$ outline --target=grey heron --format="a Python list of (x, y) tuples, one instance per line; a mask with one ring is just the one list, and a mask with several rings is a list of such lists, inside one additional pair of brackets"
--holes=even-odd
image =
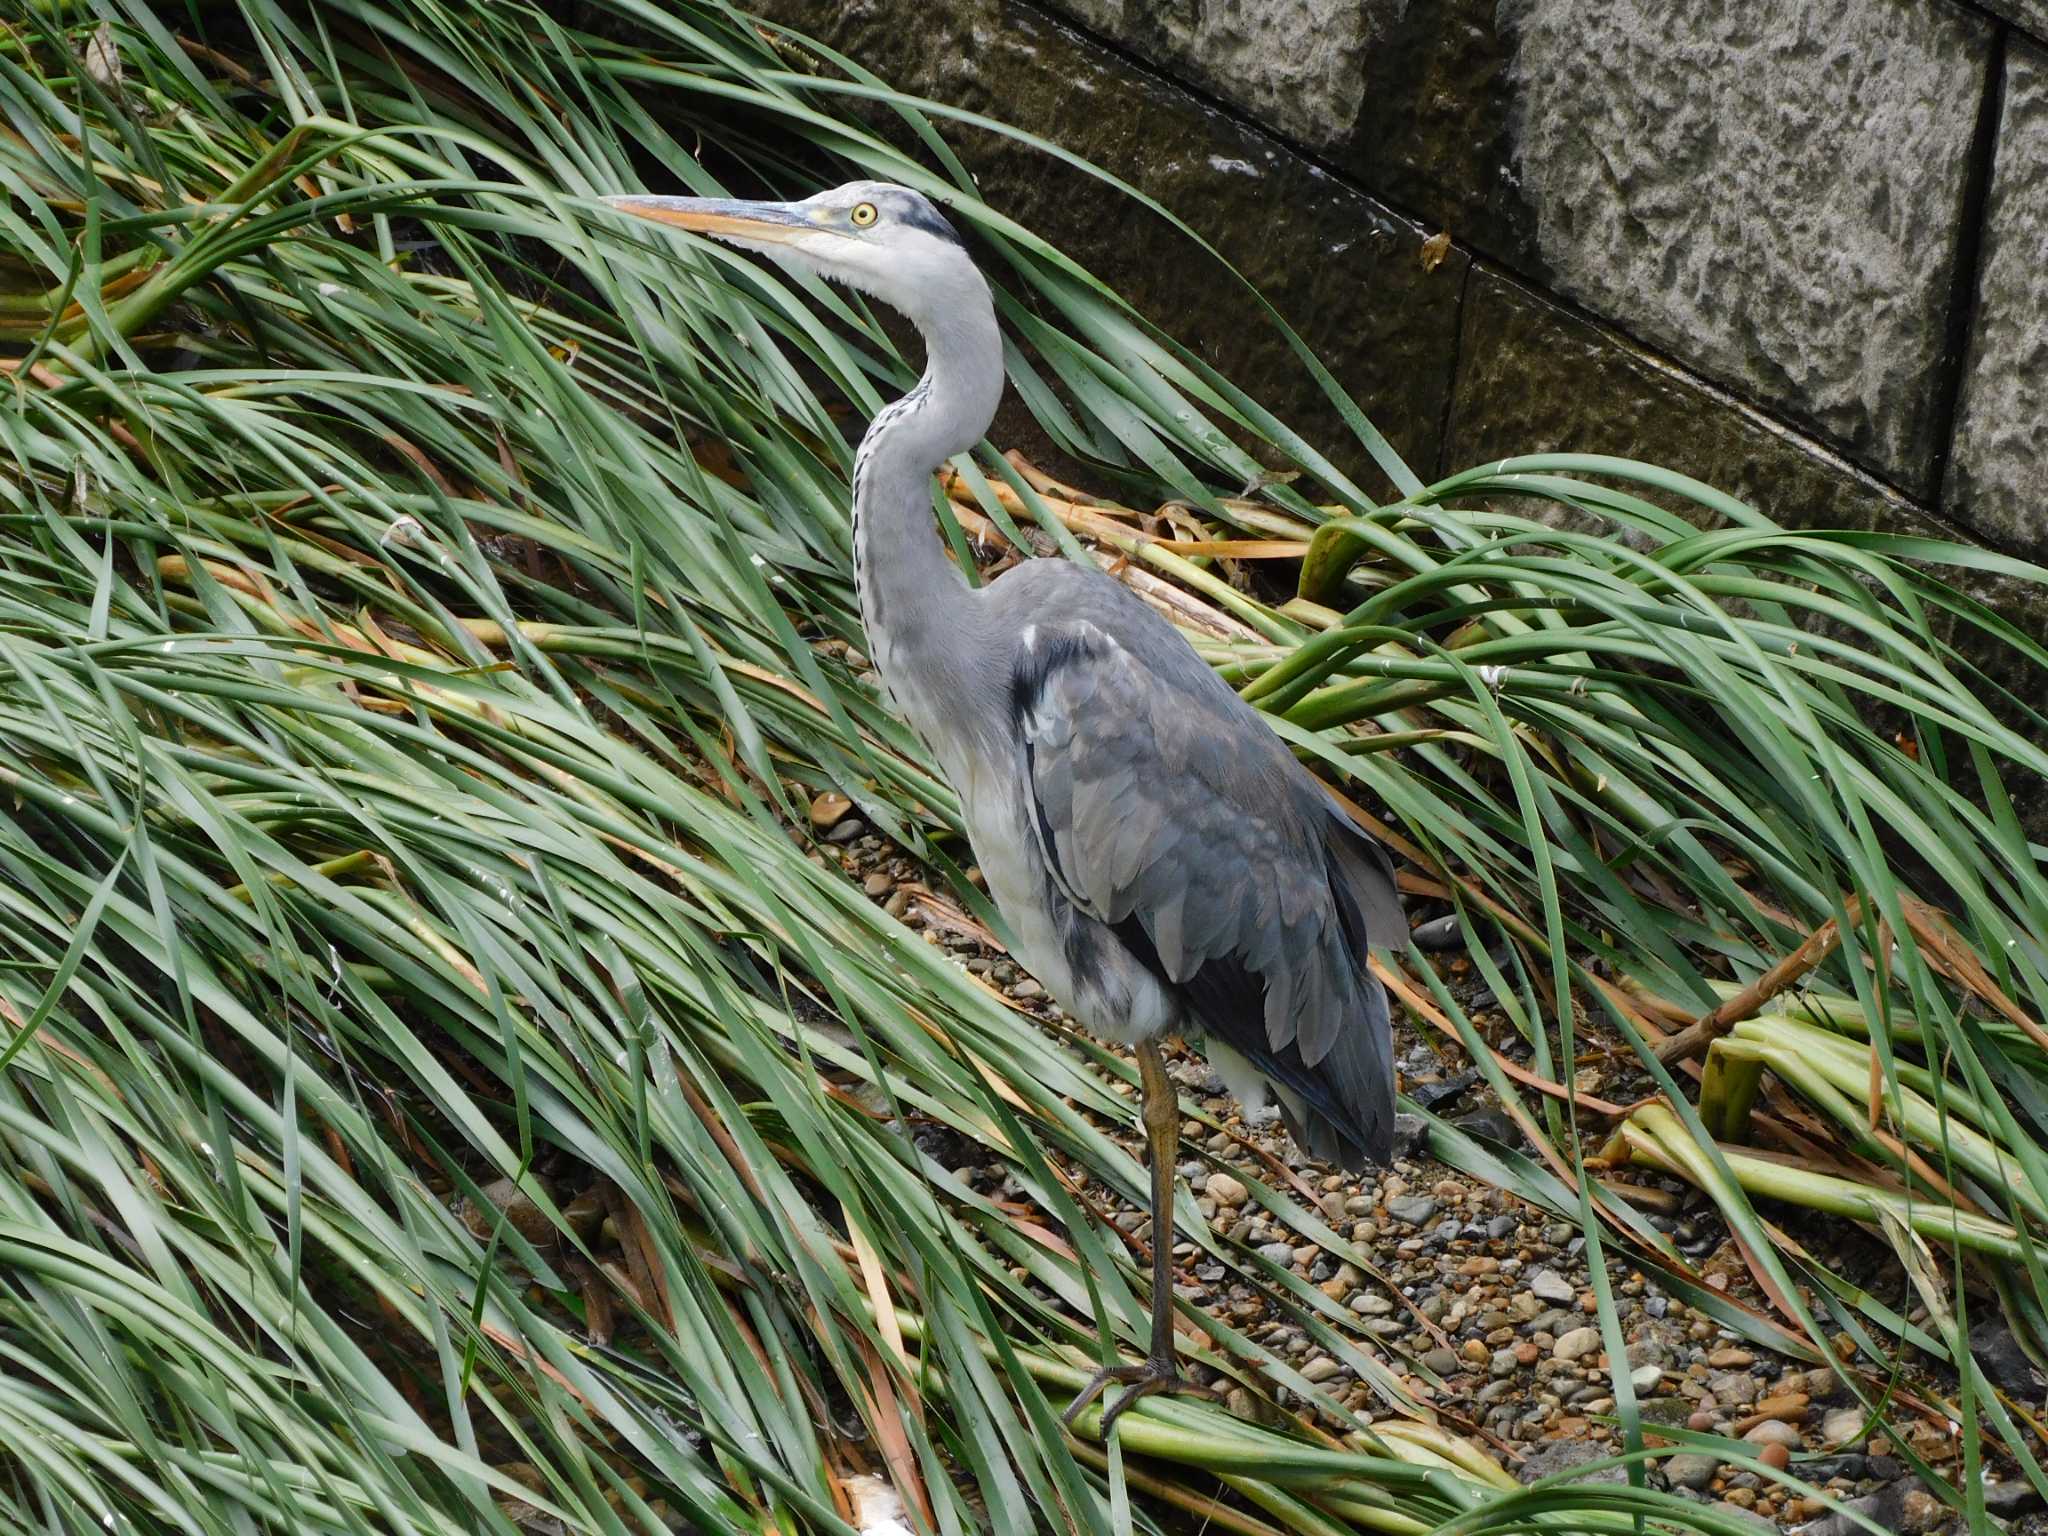
[(1169, 1033), (1200, 1037), (1227, 1085), (1255, 1105), (1271, 1087), (1295, 1136), (1312, 1154), (1354, 1168), (1389, 1158), (1394, 1094), (1388, 1001), (1367, 964), (1367, 945), (1408, 941), (1389, 858), (1176, 630), (1112, 577), (1061, 559), (1027, 559), (981, 588), (971, 587), (935, 533), (931, 477), (946, 460), (977, 445), (994, 417), (1006, 374), (989, 287), (953, 227), (924, 195), (897, 185), (861, 181), (792, 203), (631, 194), (607, 199), (616, 210), (721, 240), (864, 291), (910, 318), (927, 346), (923, 378), (873, 417), (856, 454), (851, 505), (857, 599), (871, 654), (891, 705), (918, 732), (959, 797), (970, 840), (1017, 957), (1084, 1028), (1136, 1048), (1151, 1174), (1152, 1338), (1147, 1361), (1100, 1371), (1068, 1411), (1068, 1422), (1114, 1381), (1129, 1387), (1104, 1412), (1101, 1430), (1147, 1392), (1200, 1390), (1178, 1373), (1172, 1335), (1173, 1197), (1179, 1102), (1158, 1042)]

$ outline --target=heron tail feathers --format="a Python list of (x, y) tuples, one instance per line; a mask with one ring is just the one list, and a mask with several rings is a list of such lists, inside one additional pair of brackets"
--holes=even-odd
[[(1378, 979), (1365, 973), (1358, 984), (1363, 1016), (1351, 1026), (1340, 1031), (1325, 1057), (1312, 1068), (1273, 1073), (1271, 1078), (1284, 1121), (1297, 1143), (1313, 1156), (1353, 1172), (1390, 1163), (1393, 1143), (1394, 1091), (1388, 999)], [(1280, 1063), (1259, 1063), (1270, 1072)]]

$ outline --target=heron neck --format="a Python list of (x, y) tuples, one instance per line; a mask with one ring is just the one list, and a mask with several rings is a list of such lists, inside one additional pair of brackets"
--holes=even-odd
[(924, 326), (928, 358), (925, 374), (908, 394), (884, 407), (871, 424), (856, 455), (853, 502), (856, 585), (862, 621), (877, 668), (901, 711), (922, 729), (918, 699), (939, 696), (956, 666), (972, 605), (965, 577), (949, 557), (933, 517), (931, 476), (948, 459), (979, 442), (993, 417), (1003, 383), (1000, 337), (984, 286), (968, 303), (938, 306), (947, 319)]

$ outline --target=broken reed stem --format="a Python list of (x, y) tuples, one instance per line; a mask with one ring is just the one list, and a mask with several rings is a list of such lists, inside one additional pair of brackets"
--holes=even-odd
[[(1832, 917), (1822, 924), (1793, 952), (1742, 991), (1688, 1025), (1653, 1046), (1657, 1059), (1667, 1068), (1691, 1059), (1727, 1033), (1736, 1023), (1755, 1014), (1763, 1005), (1823, 962), (1840, 943), (1839, 922)], [(1851, 897), (1846, 904), (1847, 917), (1853, 922), (1860, 917), (1860, 898)]]

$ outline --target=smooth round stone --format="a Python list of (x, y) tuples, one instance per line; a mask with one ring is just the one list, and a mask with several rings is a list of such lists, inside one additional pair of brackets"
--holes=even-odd
[(1760, 1446), (1780, 1445), (1789, 1448), (1796, 1448), (1802, 1444), (1802, 1435), (1797, 1427), (1775, 1419), (1768, 1419), (1753, 1426), (1742, 1436), (1746, 1442)]
[(1572, 1329), (1558, 1337), (1552, 1351), (1554, 1356), (1561, 1361), (1575, 1361), (1598, 1352), (1601, 1346), (1599, 1329), (1590, 1327), (1582, 1327)]

